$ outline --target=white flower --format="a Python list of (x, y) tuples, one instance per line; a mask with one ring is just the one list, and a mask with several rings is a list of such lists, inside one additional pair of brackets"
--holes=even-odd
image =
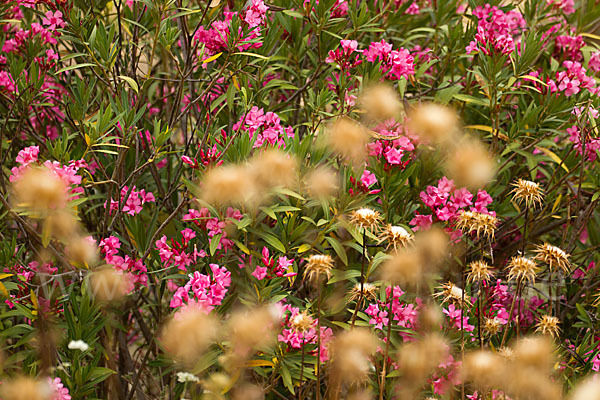
[(83, 352), (88, 350), (89, 349), (89, 345), (83, 341), (81, 340), (72, 340), (74, 341), (70, 341), (68, 345), (68, 348), (74, 350), (79, 350)]
[(177, 378), (178, 382), (184, 383), (187, 382), (199, 382), (199, 378), (192, 374), (187, 372), (178, 372), (177, 374)]

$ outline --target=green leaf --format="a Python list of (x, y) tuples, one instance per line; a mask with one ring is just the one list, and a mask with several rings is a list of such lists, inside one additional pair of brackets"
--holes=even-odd
[(266, 233), (262, 233), (264, 234), (259, 234), (267, 243), (282, 253), (286, 253), (286, 249), (282, 242), (274, 236), (270, 234)]
[(220, 234), (213, 236), (210, 243), (210, 247), (209, 249), (211, 256), (215, 256), (214, 255), (218, 246), (219, 245), (222, 234)]
[(325, 238), (334, 249), (336, 253), (338, 256), (347, 267), (348, 264), (348, 260), (346, 252), (342, 244), (336, 239), (332, 237), (328, 236), (329, 237), (325, 237)]
[(65, 67), (57, 71), (56, 71), (55, 75), (59, 75), (60, 73), (69, 71), (73, 70), (90, 66), (96, 66), (96, 64), (90, 63), (81, 63), (83, 64), (78, 64), (71, 66)]
[(129, 77), (123, 75), (119, 75), (119, 79), (120, 78), (129, 84), (129, 86), (137, 93), (135, 94), (139, 94), (139, 89), (138, 85), (135, 80)]

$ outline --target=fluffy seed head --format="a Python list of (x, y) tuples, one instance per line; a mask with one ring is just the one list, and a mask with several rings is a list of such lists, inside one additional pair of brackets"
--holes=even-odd
[(176, 360), (186, 365), (191, 366), (199, 359), (208, 347), (216, 339), (219, 327), (218, 322), (215, 317), (198, 308), (189, 307), (179, 311), (172, 319), (167, 322), (163, 329), (160, 340), (165, 350)]
[(62, 209), (66, 206), (68, 199), (67, 186), (57, 175), (47, 168), (43, 167), (29, 167), (13, 184), (16, 206), (25, 208), (44, 217), (50, 211)]
[(425, 270), (422, 255), (417, 249), (411, 247), (402, 249), (397, 252), (389, 259), (384, 263), (381, 269), (381, 278), (395, 285), (410, 286), (415, 286), (422, 280)]
[(380, 84), (367, 88), (359, 98), (359, 103), (365, 110), (369, 118), (377, 120), (383, 120), (397, 117), (403, 108), (403, 106), (395, 90), (391, 86)]
[(79, 224), (73, 211), (68, 208), (54, 211), (48, 214), (44, 222), (45, 228), (49, 231), (51, 236), (63, 241), (67, 242), (76, 235), (79, 228)]
[(470, 139), (459, 144), (453, 152), (449, 156), (446, 162), (447, 175), (452, 178), (459, 187), (466, 187), (472, 190), (483, 188), (493, 179), (495, 172), (495, 164), (494, 160), (486, 148), (478, 141)]
[(106, 302), (117, 302), (127, 295), (128, 292), (131, 285), (129, 278), (120, 271), (117, 271), (109, 265), (94, 272), (90, 275), (90, 287), (91, 293), (95, 300), (103, 303)]
[(464, 305), (471, 306), (470, 297), (460, 288), (451, 282), (446, 282), (448, 283), (442, 284), (437, 288), (442, 290), (434, 295), (434, 297), (441, 297), (443, 303), (447, 303), (454, 304), (462, 308)]
[(246, 310), (241, 310), (233, 313), (227, 324), (227, 332), (234, 354), (238, 357), (245, 358), (254, 350), (268, 346), (272, 344), (275, 338), (275, 332), (274, 325), (276, 321), (274, 313), (267, 306), (254, 309)]
[(321, 198), (333, 195), (339, 190), (339, 177), (333, 170), (327, 167), (318, 167), (309, 173), (306, 177), (306, 186), (309, 194), (315, 198)]
[(482, 260), (478, 260), (468, 264), (468, 269), (467, 282), (489, 282), (494, 274), (490, 266), (486, 262)]
[(410, 386), (414, 385), (420, 387), (433, 370), (444, 360), (447, 359), (449, 352), (449, 347), (447, 342), (444, 337), (437, 333), (430, 333), (417, 341), (408, 343), (401, 346), (398, 355), (398, 363), (402, 376), (402, 384)]
[(297, 314), (291, 319), (291, 325), (294, 330), (298, 332), (302, 333), (306, 332), (312, 328), (314, 324), (314, 319), (309, 315), (307, 311), (302, 312)]
[(450, 241), (448, 235), (440, 227), (433, 227), (426, 231), (419, 231), (415, 236), (415, 247), (419, 253), (424, 264), (429, 270), (439, 265), (448, 257)]
[[(362, 298), (368, 301), (373, 301), (376, 297), (378, 289), (376, 285), (369, 283), (365, 282), (362, 286)], [(353, 301), (358, 300), (361, 296), (361, 283), (357, 283), (350, 291), (349, 301)]]
[(332, 257), (328, 255), (315, 254), (310, 256), (306, 261), (305, 269), (304, 274), (304, 278), (314, 282), (319, 280), (323, 277), (331, 278), (332, 270), (334, 267), (334, 261)]
[(380, 213), (374, 210), (367, 208), (362, 208), (352, 212), (351, 215), (350, 222), (355, 225), (361, 228), (371, 230), (377, 226), (381, 219)]
[(69, 260), (77, 266), (88, 267), (96, 262), (98, 258), (98, 250), (93, 240), (87, 237), (80, 236), (74, 239), (67, 245), (66, 249)]
[(366, 159), (366, 147), (369, 137), (364, 127), (349, 118), (341, 117), (336, 120), (331, 129), (328, 136), (328, 144), (334, 151), (354, 164), (359, 165)]
[(478, 388), (483, 389), (498, 385), (501, 381), (504, 374), (504, 360), (498, 355), (488, 351), (479, 350), (468, 354), (465, 358), (465, 363), (462, 371), (466, 379), (473, 382)]
[(596, 376), (587, 379), (577, 385), (569, 395), (569, 400), (600, 400), (600, 379)]
[(559, 336), (560, 331), (559, 322), (560, 322), (558, 318), (550, 315), (542, 315), (538, 320), (535, 331), (545, 335), (549, 335), (555, 338)]
[(257, 189), (253, 175), (249, 169), (243, 166), (233, 165), (215, 167), (211, 169), (205, 174), (201, 188), (201, 198), (209, 203), (218, 205), (235, 204), (253, 204), (257, 196)]
[(447, 107), (433, 103), (425, 103), (416, 107), (410, 112), (408, 124), (410, 130), (425, 140), (436, 143), (441, 143), (450, 140), (459, 130), (459, 118), (453, 110)]
[(337, 376), (341, 379), (348, 382), (357, 382), (363, 380), (367, 375), (370, 369), (371, 365), (369, 358), (377, 349), (377, 338), (367, 329), (356, 328), (350, 331), (346, 331), (339, 334), (334, 340), (332, 345), (333, 353), (333, 368)]
[(443, 323), (444, 317), (441, 309), (438, 305), (432, 302), (422, 307), (418, 315), (419, 321), (419, 328), (426, 331), (435, 330), (439, 330)]
[(396, 251), (400, 248), (405, 247), (410, 244), (413, 240), (413, 235), (409, 233), (406, 229), (400, 226), (395, 226), (388, 224), (385, 229), (382, 230), (378, 237), (379, 244), (386, 243), (386, 249), (392, 248)]
[(523, 201), (527, 207), (533, 206), (535, 209), (537, 204), (541, 206), (543, 199), (543, 191), (540, 187), (538, 183), (522, 179), (518, 179), (517, 182), (512, 183), (513, 189), (511, 192), (513, 195), (513, 200), (520, 205)]
[(519, 367), (526, 367), (536, 369), (545, 373), (551, 369), (554, 361), (552, 340), (547, 336), (534, 336), (521, 339), (513, 346), (514, 354), (514, 359)]
[(51, 400), (52, 396), (52, 392), (49, 384), (45, 381), (22, 376), (4, 382), (0, 386), (0, 395), (3, 400)]
[(531, 283), (535, 281), (538, 269), (534, 261), (526, 257), (522, 256), (514, 256), (510, 261), (507, 267), (509, 271), (507, 278), (509, 281), (514, 280)]
[(253, 157), (248, 167), (254, 176), (255, 182), (258, 188), (266, 189), (279, 186), (288, 187), (292, 186), (297, 176), (297, 172), (298, 164), (296, 158), (278, 149), (268, 149)]
[(549, 244), (549, 243), (545, 243), (538, 246), (535, 252), (537, 253), (533, 260), (535, 260), (546, 263), (551, 271), (555, 271), (559, 270), (566, 274), (570, 272), (571, 266), (569, 259), (569, 254), (568, 254), (558, 247)]

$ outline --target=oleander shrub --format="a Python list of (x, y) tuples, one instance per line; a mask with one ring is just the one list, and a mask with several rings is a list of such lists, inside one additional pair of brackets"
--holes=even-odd
[(553, 399), (596, 400), (600, 395), (599, 286), (600, 202), (599, 136), (600, 6), (597, 0), (154, 0), (3, 0), (0, 5), (0, 299), (0, 400), (136, 399)]

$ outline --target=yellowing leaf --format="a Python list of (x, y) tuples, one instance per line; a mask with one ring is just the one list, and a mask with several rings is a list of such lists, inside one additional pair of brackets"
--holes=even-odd
[(222, 54), (222, 52), (220, 52), (202, 61), (204, 62), (201, 63), (206, 64), (215, 60), (221, 56)]
[(88, 147), (90, 147), (91, 143), (91, 140), (88, 134), (87, 133), (83, 136), (85, 137), (85, 141)]
[(0, 282), (0, 292), (4, 297), (8, 298), (9, 296), (9, 294), (5, 286)]
[(558, 207), (562, 198), (562, 192), (556, 199), (553, 205), (552, 209), (552, 213), (554, 213)]
[(588, 33), (580, 33), (581, 36), (588, 37), (593, 39), (600, 40), (600, 36), (594, 34)]
[(311, 249), (311, 245), (307, 244), (303, 244), (298, 248), (297, 252), (300, 253), (302, 253), (307, 251)]
[(35, 310), (38, 310), (39, 308), (39, 304), (36, 296), (33, 290), (30, 290), (30, 294), (32, 303)]
[(536, 146), (537, 149), (541, 151), (550, 158), (562, 167), (567, 173), (570, 172), (568, 168), (557, 154), (546, 148), (542, 147)]
[(1, 275), (0, 273), (0, 280), (8, 277), (13, 276), (13, 274), (6, 273), (2, 273)]
[(232, 78), (234, 86), (237, 90), (240, 90), (240, 86), (238, 82), (237, 77), (234, 75)]
[(274, 363), (272, 361), (266, 360), (251, 360), (247, 362), (247, 367), (258, 367), (265, 366), (274, 367)]
[(522, 79), (524, 78), (535, 81), (536, 82), (545, 86), (548, 86), (548, 84), (542, 81), (536, 77), (529, 75), (523, 75), (519, 77)]

